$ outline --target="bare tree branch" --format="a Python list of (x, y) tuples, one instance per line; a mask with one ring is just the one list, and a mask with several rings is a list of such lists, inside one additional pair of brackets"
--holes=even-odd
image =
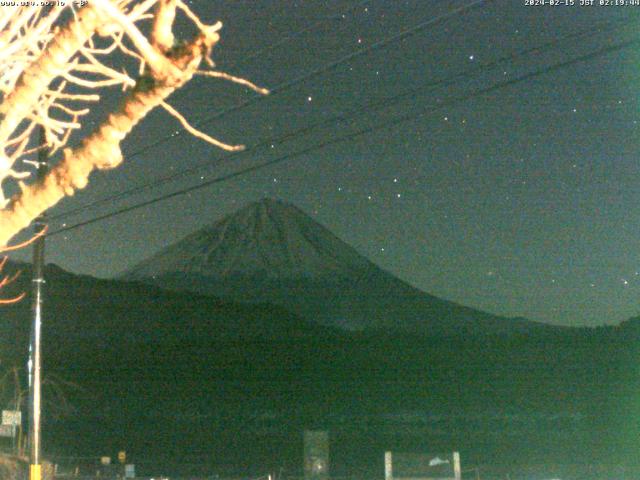
[[(16, 9), (0, 9), (0, 61), (8, 67), (0, 72), (0, 246), (5, 245), (34, 219), (65, 196), (85, 187), (93, 170), (114, 168), (122, 162), (121, 142), (152, 109), (161, 106), (193, 135), (220, 148), (238, 150), (244, 147), (225, 144), (194, 128), (184, 116), (166, 102), (168, 97), (198, 74), (231, 81), (265, 95), (268, 91), (246, 80), (221, 72), (200, 70), (201, 63), (213, 65), (210, 55), (219, 38), (221, 22), (206, 26), (182, 0), (93, 0), (76, 12), (72, 2), (67, 2), (69, 14), (63, 15), (64, 8), (21, 7)], [(74, 148), (65, 147), (74, 132), (82, 128), (81, 118), (90, 112), (90, 105), (100, 100), (99, 90), (116, 85), (127, 91), (121, 107), (112, 113)], [(51, 158), (52, 168), (42, 182), (25, 183), (30, 172), (20, 171), (15, 166), (34, 163), (25, 156), (45, 146), (53, 156), (58, 149), (63, 149), (61, 159)], [(177, 13), (184, 14), (200, 31), (192, 41), (175, 41), (173, 27)], [(110, 67), (105, 60), (115, 53), (134, 58), (139, 65), (135, 73)], [(17, 181), (21, 191), (7, 201), (2, 186), (3, 181)], [(37, 125), (46, 131), (46, 145), (41, 145), (33, 139)], [(137, 23), (151, 17), (154, 22), (148, 37)], [(67, 18), (67, 23), (59, 27), (60, 18)]]

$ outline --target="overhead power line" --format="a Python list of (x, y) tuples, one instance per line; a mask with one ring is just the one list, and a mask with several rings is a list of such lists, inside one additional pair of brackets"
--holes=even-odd
[(469, 69), (444, 79), (433, 80), (398, 94), (365, 104), (349, 111), (340, 113), (331, 117), (283, 134), (276, 137), (272, 137), (262, 140), (242, 151), (219, 156), (213, 160), (208, 160), (199, 164), (134, 187), (63, 212), (49, 218), (56, 219), (69, 217), (91, 208), (132, 196), (145, 190), (152, 189), (195, 173), (206, 168), (210, 168), (219, 164), (224, 160), (252, 153), (259, 149), (280, 144), (308, 133), (313, 130), (338, 122), (349, 120), (362, 113), (369, 113), (394, 104), (401, 100), (436, 88), (449, 86), (472, 78), (477, 75), (534, 53), (543, 53), (560, 45), (565, 47), (568, 40), (576, 39), (592, 34), (595, 28), (601, 33), (605, 33), (614, 28), (631, 23), (627, 21), (623, 22), (608, 22), (562, 36), (539, 45), (521, 50), (481, 64), (474, 68)]
[(401, 116), (391, 121), (369, 127), (307, 147), (301, 150), (283, 155), (275, 159), (268, 161), (231, 173), (142, 202), (59, 229), (47, 235), (53, 236), (104, 220), (172, 198), (179, 196), (239, 177), (329, 146), (340, 143), (383, 129), (389, 128), (414, 119), (441, 108), (458, 104), (471, 99), (526, 81), (578, 63), (587, 62), (604, 55), (640, 44), (640, 37), (610, 46), (601, 48), (592, 52), (561, 62), (556, 63), (535, 71), (484, 88), (478, 89), (471, 93), (427, 107), (419, 112)]
[(251, 60), (264, 55), (268, 52), (289, 42), (307, 33), (315, 30), (324, 24), (332, 21), (344, 19), (350, 13), (370, 3), (372, 0), (363, 0), (354, 3), (341, 13), (337, 13), (324, 18), (305, 27), (297, 31), (283, 35), (279, 40), (268, 44), (264, 47), (257, 50), (247, 55), (242, 55), (239, 59), (224, 65), (226, 71), (232, 70), (240, 65), (245, 64)]
[[(207, 124), (228, 114), (240, 110), (286, 91), (308, 80), (331, 71), (343, 64), (354, 59), (414, 35), (428, 27), (468, 11), (490, 0), (474, 0), (474, 1), (445, 13), (422, 22), (408, 29), (374, 43), (369, 46), (346, 55), (332, 62), (280, 84), (270, 89), (270, 96), (256, 96), (225, 109), (194, 123), (198, 127)], [(128, 158), (134, 157), (173, 139), (176, 135), (170, 134), (131, 153), (124, 155)]]
[[(490, 0), (475, 0), (467, 4), (440, 15), (433, 17), (403, 31), (381, 40), (365, 48), (356, 51), (341, 58), (272, 88), (269, 97), (257, 96), (194, 123), (199, 127), (232, 112), (246, 107), (266, 98), (271, 98), (275, 95), (291, 88), (296, 85), (319, 75), (333, 70), (342, 64), (363, 55), (384, 47), (394, 42), (402, 40), (416, 34), (425, 28), (466, 12)], [(168, 135), (160, 139), (124, 156), (129, 159), (141, 154), (174, 138), (174, 135)], [(74, 214), (86, 207), (80, 207), (49, 217), (52, 220)], [(93, 202), (85, 208), (94, 206)], [(121, 199), (121, 194), (116, 196)]]
[(234, 68), (240, 64), (244, 64), (253, 59), (263, 55), (267, 52), (283, 45), (303, 35), (316, 29), (327, 22), (345, 18), (347, 14), (370, 3), (372, 0), (364, 0), (356, 2), (341, 13), (335, 14), (313, 23), (302, 29), (292, 33), (284, 35), (280, 40), (273, 42), (262, 48), (257, 50), (250, 54), (240, 57), (240, 59), (226, 66), (228, 68)]

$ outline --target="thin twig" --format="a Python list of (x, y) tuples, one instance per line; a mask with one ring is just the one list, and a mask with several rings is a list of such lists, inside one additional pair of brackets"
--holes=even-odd
[(198, 130), (189, 124), (185, 117), (183, 116), (175, 109), (163, 100), (160, 105), (169, 113), (180, 122), (184, 129), (194, 136), (202, 139), (222, 149), (229, 151), (239, 151), (244, 150), (245, 146), (243, 145), (231, 145), (223, 143), (216, 139)]
[(11, 246), (7, 246), (0, 249), (0, 254), (5, 252), (18, 250), (27, 246), (31, 244), (44, 235), (45, 235), (48, 229), (48, 226), (44, 226), (38, 233), (34, 235), (29, 239), (21, 243)]
[(260, 94), (264, 95), (268, 95), (270, 92), (267, 88), (260, 87), (249, 81), (245, 79), (238, 77), (232, 75), (224, 72), (216, 71), (199, 70), (195, 73), (199, 75), (215, 78), (218, 78), (230, 81), (234, 83), (242, 85), (247, 87)]

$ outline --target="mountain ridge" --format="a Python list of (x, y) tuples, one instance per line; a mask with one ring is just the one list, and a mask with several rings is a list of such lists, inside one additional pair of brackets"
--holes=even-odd
[(265, 302), (280, 306), (315, 323), (351, 330), (390, 329), (440, 335), (524, 332), (547, 328), (562, 328), (524, 319), (498, 316), (433, 296), (416, 288), (379, 267), (297, 207), (287, 202), (266, 198), (247, 205), (165, 248), (128, 270), (117, 278), (146, 282), (172, 290), (190, 291), (243, 302)]

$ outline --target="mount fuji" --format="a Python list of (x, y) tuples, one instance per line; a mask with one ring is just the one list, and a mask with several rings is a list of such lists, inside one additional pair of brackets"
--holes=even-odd
[(196, 292), (234, 301), (253, 303), (269, 303), (280, 306), (312, 322), (351, 330), (408, 332), (429, 335), (480, 335), (524, 333), (554, 329), (550, 326), (520, 318), (508, 318), (494, 315), (438, 298), (415, 288), (377, 266), (294, 205), (280, 200), (264, 199), (251, 204), (165, 248), (122, 274), (120, 279), (153, 284), (166, 289)]

